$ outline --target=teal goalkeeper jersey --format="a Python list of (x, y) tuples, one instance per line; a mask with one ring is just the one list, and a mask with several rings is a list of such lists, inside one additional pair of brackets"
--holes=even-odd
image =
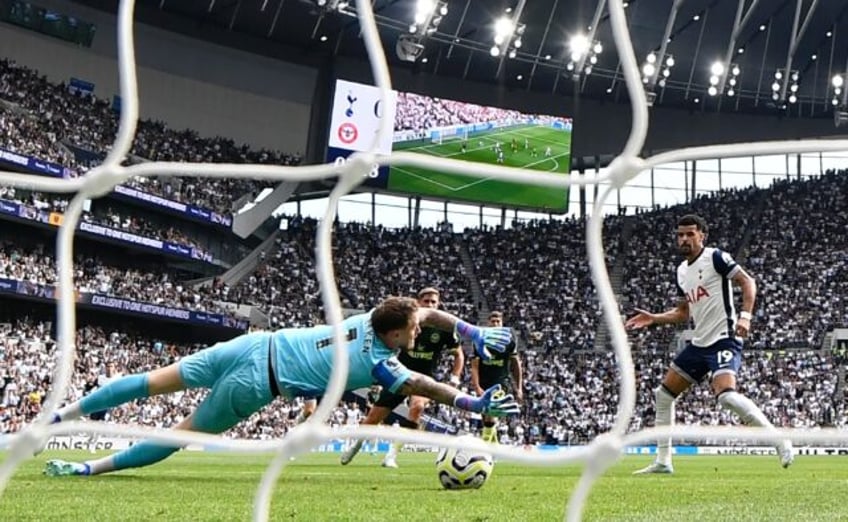
[[(310, 328), (279, 329), (272, 334), (272, 341), (274, 368), (279, 388), (285, 397), (316, 397), (322, 395), (327, 387), (332, 369), (333, 347), (333, 332), (331, 326), (323, 325)], [(371, 323), (371, 312), (348, 317), (342, 324), (343, 335), (348, 339), (347, 348), (350, 364), (345, 390), (351, 390), (369, 386), (376, 382), (396, 394), (412, 373), (396, 359), (397, 352), (387, 347), (374, 333)]]

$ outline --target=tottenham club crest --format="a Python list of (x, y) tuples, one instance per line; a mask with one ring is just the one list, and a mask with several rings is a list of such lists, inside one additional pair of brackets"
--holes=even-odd
[(352, 117), (354, 113), (353, 106), (357, 99), (358, 98), (354, 97), (352, 91), (349, 91), (347, 97), (348, 107), (345, 111), (345, 115), (348, 117)]

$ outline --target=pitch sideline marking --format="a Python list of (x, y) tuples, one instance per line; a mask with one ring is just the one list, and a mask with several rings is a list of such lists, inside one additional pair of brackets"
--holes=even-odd
[(426, 177), (404, 169), (396, 166), (393, 166), (392, 168), (423, 181), (431, 183), (452, 192), (457, 192), (478, 184), (492, 179), (494, 178), (481, 178), (469, 183), (455, 187), (443, 183)]

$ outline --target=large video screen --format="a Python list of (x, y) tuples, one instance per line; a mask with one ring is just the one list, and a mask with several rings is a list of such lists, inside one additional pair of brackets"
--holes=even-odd
[[(328, 161), (341, 161), (354, 151), (369, 150), (382, 117), (391, 117), (394, 121), (394, 134), (378, 146), (379, 152), (406, 151), (453, 159), (566, 174), (570, 173), (572, 120), (564, 117), (534, 114), (405, 92), (393, 92), (385, 108), (380, 102), (379, 90), (372, 86), (338, 79), (334, 97), (329, 136)], [(385, 191), (453, 201), (459, 201), (560, 213), (568, 210), (568, 190), (454, 174), (406, 166), (374, 169), (366, 182), (367, 186)]]

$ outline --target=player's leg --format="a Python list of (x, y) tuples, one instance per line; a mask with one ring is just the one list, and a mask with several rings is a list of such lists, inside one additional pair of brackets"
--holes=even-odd
[[(409, 406), (408, 419), (415, 424), (421, 429), (421, 418), (429, 403), (429, 398), (421, 396), (409, 396)], [(398, 468), (397, 460), (397, 456), (403, 447), (404, 443), (400, 442), (393, 442), (390, 446), (389, 450), (386, 454), (382, 463), (382, 467)]]
[[(79, 463), (54, 460), (48, 461), (45, 474), (53, 476), (68, 475), (97, 475), (127, 469), (149, 466), (165, 459), (183, 447), (175, 446), (150, 440), (144, 440), (123, 451), (95, 460)], [(219, 434), (232, 427), (244, 418), (221, 405), (226, 401), (221, 396), (230, 392), (218, 393), (214, 390), (201, 404), (194, 413), (177, 424), (173, 429)]]
[(317, 407), (318, 399), (316, 398), (312, 398), (303, 400), (303, 406), (295, 421), (296, 424), (300, 424), (306, 421), (313, 414)]
[(54, 415), (53, 422), (72, 420), (103, 410), (107, 410), (133, 400), (181, 390), (186, 388), (179, 371), (179, 362), (166, 367), (140, 374), (129, 375), (115, 380), (77, 401), (60, 408)]
[(486, 442), (497, 443), (497, 418), (483, 415), (482, 420), (483, 426), (481, 435), (481, 439)]
[[(375, 403), (369, 410), (365, 418), (360, 424), (363, 425), (377, 425), (383, 422), (389, 415), (394, 408), (401, 403), (404, 398), (403, 395), (394, 394), (384, 389)], [(350, 463), (359, 451), (364, 443), (364, 439), (359, 439), (342, 453), (340, 460), (342, 465), (346, 465)]]
[[(698, 383), (705, 377), (709, 370), (697, 348), (688, 344), (673, 361), (662, 382), (655, 390), (655, 426), (670, 426), (674, 425), (675, 404), (676, 398), (694, 384)], [(657, 441), (657, 453), (654, 462), (646, 467), (638, 470), (633, 474), (660, 473), (673, 473), (672, 456), (672, 442), (670, 438), (664, 438)]]
[[(774, 425), (768, 420), (763, 412), (752, 400), (736, 391), (736, 375), (741, 365), (741, 344), (733, 340), (727, 340), (727, 342), (713, 350), (714, 364), (712, 383), (712, 389), (720, 406), (736, 414), (745, 425), (774, 429)], [(781, 465), (785, 468), (791, 465), (794, 459), (791, 440), (784, 440), (775, 446)]]
[[(91, 454), (96, 453), (96, 445), (100, 438), (98, 433), (94, 432), (89, 434), (86, 443)], [(89, 420), (96, 422), (104, 422), (106, 418), (107, 410), (102, 410), (93, 413), (89, 415)]]
[[(481, 431), (481, 440), (492, 443), (498, 443), (498, 433), (497, 435), (498, 422), (498, 418), (483, 415), (482, 418), (483, 427)], [(501, 385), (502, 394), (510, 393), (511, 385), (510, 381), (498, 380), (487, 381), (481, 380), (480, 385), (483, 390), (488, 389), (496, 385)]]
[[(176, 429), (218, 434), (227, 430), (272, 401), (274, 397), (271, 390), (272, 371), (270, 366), (268, 340), (244, 339), (237, 343), (232, 341), (206, 353), (199, 352), (163, 370), (173, 371), (171, 367), (177, 367), (176, 372), (185, 388), (210, 387), (210, 392), (194, 413), (176, 425)], [(48, 461), (44, 473), (51, 476), (72, 475), (95, 475), (125, 469), (148, 466), (166, 458), (183, 447), (151, 441), (143, 441), (121, 452), (96, 460), (83, 463), (68, 462), (57, 460)], [(149, 389), (163, 394), (168, 382), (163, 376), (171, 374), (158, 370), (151, 373)], [(206, 384), (211, 378), (216, 379), (210, 384)]]
[(255, 345), (263, 345), (267, 347), (270, 337), (267, 333), (255, 333), (241, 336), (195, 353), (174, 364), (145, 373), (128, 375), (112, 381), (79, 400), (61, 408), (54, 415), (53, 422), (72, 420), (102, 410), (106, 410), (133, 400), (198, 387), (210, 388), (235, 360)]

